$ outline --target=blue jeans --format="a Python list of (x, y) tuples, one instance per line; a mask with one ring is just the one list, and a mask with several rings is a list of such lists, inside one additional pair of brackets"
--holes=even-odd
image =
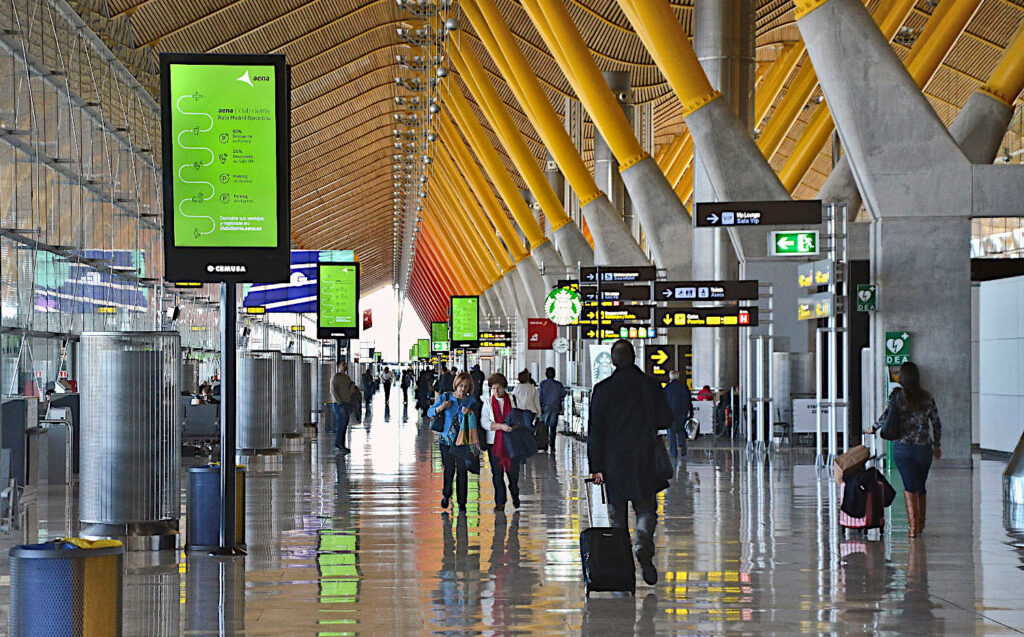
[(556, 406), (546, 406), (542, 408), (542, 418), (543, 422), (547, 427), (549, 436), (549, 440), (548, 444), (551, 449), (554, 449), (555, 445), (556, 436), (560, 407)]
[(907, 444), (895, 441), (893, 451), (894, 460), (903, 482), (905, 491), (918, 494), (926, 494), (925, 484), (933, 459), (933, 445)]
[(351, 403), (332, 403), (335, 419), (335, 432), (336, 438), (335, 443), (335, 447), (339, 449), (345, 448), (345, 442), (347, 430), (351, 414)]

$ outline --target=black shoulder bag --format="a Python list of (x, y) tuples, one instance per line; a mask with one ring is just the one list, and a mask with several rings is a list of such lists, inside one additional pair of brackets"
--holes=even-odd
[[(431, 423), (429, 430), (440, 433), (444, 431), (445, 421), (445, 410), (439, 410), (435, 414)], [(448, 399), (448, 394), (446, 393), (442, 398), (441, 403)]]
[(901, 439), (904, 433), (901, 428), (901, 406), (903, 394), (901, 389), (897, 388), (893, 392), (890, 397), (889, 403), (881, 421), (879, 423), (879, 433), (884, 440), (894, 441)]

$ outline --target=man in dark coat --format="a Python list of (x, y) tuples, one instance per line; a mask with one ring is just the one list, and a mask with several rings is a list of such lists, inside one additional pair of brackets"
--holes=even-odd
[(656, 431), (672, 426), (672, 412), (658, 382), (645, 374), (635, 364), (635, 352), (629, 340), (619, 340), (612, 346), (611, 357), (615, 370), (612, 375), (595, 386), (591, 396), (588, 441), (588, 457), (590, 474), (595, 484), (606, 484), (610, 522), (613, 527), (628, 528), (628, 502), (632, 502), (637, 521), (635, 544), (636, 557), (642, 568), (644, 581), (652, 586), (657, 583), (657, 572), (653, 564), (654, 548), (653, 537), (657, 520), (656, 494), (669, 486), (667, 482), (654, 475), (655, 444), (661, 444)]
[(686, 424), (692, 416), (694, 410), (691, 396), (689, 390), (684, 383), (679, 380), (679, 371), (673, 370), (669, 374), (670, 381), (665, 388), (664, 392), (673, 414), (673, 423), (669, 430), (669, 453), (673, 459), (677, 457), (677, 449), (680, 455), (685, 456), (687, 452), (687, 441)]

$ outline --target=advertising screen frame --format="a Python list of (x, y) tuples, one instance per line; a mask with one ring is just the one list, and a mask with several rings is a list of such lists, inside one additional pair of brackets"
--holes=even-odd
[(429, 359), (430, 355), (429, 348), (430, 350), (430, 339), (417, 339), (417, 351), (418, 357), (421, 361)]
[[(235, 283), (271, 283), (288, 282), (290, 274), (291, 201), (290, 86), (290, 69), (283, 55), (162, 53), (159, 57), (160, 74), (162, 162), (163, 167), (163, 219), (165, 279), (172, 282)], [(276, 177), (276, 216), (277, 238), (276, 247), (177, 247), (174, 238), (174, 184), (176, 172), (173, 168), (172, 150), (174, 133), (172, 128), (171, 65), (224, 66), (273, 66), (275, 71)]]
[[(450, 296), (449, 311), (450, 322), (449, 329), (449, 340), (451, 350), (460, 349), (474, 349), (479, 347), (480, 323), (480, 315), (479, 296), (475, 295)], [(476, 340), (455, 340), (455, 305), (457, 300), (465, 300), (472, 299), (476, 300)]]
[[(316, 314), (318, 339), (341, 338), (358, 339), (360, 334), (360, 326), (361, 316), (359, 307), (360, 303), (360, 281), (361, 271), (359, 262), (347, 263), (331, 263), (319, 262), (317, 266), (317, 309)], [(322, 272), (324, 268), (342, 267), (355, 266), (355, 290), (354, 327), (344, 327), (324, 326), (321, 322), (322, 313), (321, 309), (322, 289), (321, 283), (322, 279)]]
[[(449, 351), (451, 347), (450, 336), (450, 327), (447, 322), (439, 321), (441, 322), (431, 322), (430, 327), (430, 349), (431, 353), (445, 353)], [(436, 343), (440, 342), (434, 339), (434, 332), (435, 326), (444, 326), (447, 334), (448, 338), (443, 341), (449, 346), (445, 349), (436, 349)]]

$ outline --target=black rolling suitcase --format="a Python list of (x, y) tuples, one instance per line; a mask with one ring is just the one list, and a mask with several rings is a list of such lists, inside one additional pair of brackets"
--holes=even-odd
[[(593, 526), (582, 531), (580, 538), (580, 550), (586, 596), (593, 592), (628, 592), (635, 596), (636, 586), (635, 566), (630, 535), (628, 529)], [(592, 524), (592, 509), (589, 494), (589, 479), (586, 486), (588, 510)], [(605, 492), (602, 485), (601, 491), (603, 504), (605, 500)]]

